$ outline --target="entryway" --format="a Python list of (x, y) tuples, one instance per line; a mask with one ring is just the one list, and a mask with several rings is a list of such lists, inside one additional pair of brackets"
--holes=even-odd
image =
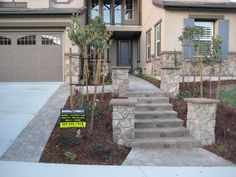
[(131, 66), (132, 69), (132, 51), (131, 53), (132, 49), (132, 45), (131, 40), (119, 40), (118, 43), (118, 63), (117, 61), (118, 66)]

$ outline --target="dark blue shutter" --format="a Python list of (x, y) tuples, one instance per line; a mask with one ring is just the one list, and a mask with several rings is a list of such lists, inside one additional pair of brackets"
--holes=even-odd
[[(194, 54), (193, 50), (190, 46), (190, 41), (188, 40), (184, 40), (184, 58), (187, 59), (194, 59)], [(194, 26), (194, 19), (184, 19), (184, 27), (189, 26), (195, 27)]]
[(222, 40), (223, 40), (221, 48), (222, 50), (222, 59), (226, 59), (228, 58), (229, 42), (229, 20), (219, 20), (218, 22), (219, 26), (218, 24), (218, 32), (220, 37), (221, 35)]

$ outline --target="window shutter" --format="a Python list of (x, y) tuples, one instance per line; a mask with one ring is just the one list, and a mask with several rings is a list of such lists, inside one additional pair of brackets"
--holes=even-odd
[[(184, 58), (187, 59), (194, 59), (194, 54), (193, 49), (188, 45), (190, 45), (190, 41), (188, 40), (184, 40)], [(184, 19), (184, 27), (188, 26), (192, 26), (193, 28), (194, 24), (194, 19)]]
[(218, 23), (219, 24), (218, 27), (218, 33), (220, 37), (221, 35), (222, 40), (223, 40), (222, 44), (221, 48), (222, 46), (222, 59), (226, 59), (228, 58), (229, 38), (229, 20), (219, 20)]

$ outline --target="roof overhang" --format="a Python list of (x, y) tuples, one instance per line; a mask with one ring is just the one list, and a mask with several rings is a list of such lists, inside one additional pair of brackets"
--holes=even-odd
[(204, 11), (202, 10), (219, 11), (231, 11), (236, 12), (236, 3), (232, 2), (223, 2), (225, 3), (217, 2), (219, 3), (213, 2), (214, 3), (208, 2), (204, 2), (182, 1), (168, 1), (152, 0), (153, 4), (156, 6), (169, 10), (197, 10)]

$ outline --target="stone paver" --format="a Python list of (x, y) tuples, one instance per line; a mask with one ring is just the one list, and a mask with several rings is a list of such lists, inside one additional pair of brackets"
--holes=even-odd
[(208, 151), (201, 148), (196, 148), (182, 149), (178, 148), (174, 149), (137, 149), (133, 148), (126, 159), (123, 163), (122, 165), (143, 166), (141, 165), (152, 166), (234, 166), (234, 164)]
[(59, 116), (60, 110), (64, 105), (68, 97), (68, 88), (67, 84), (62, 84), (58, 89), (50, 98), (46, 103), (40, 110), (34, 118), (19, 135), (12, 145), (10, 147), (1, 158), (1, 160), (22, 161), (34, 162), (38, 162), (40, 158), (45, 146)]

